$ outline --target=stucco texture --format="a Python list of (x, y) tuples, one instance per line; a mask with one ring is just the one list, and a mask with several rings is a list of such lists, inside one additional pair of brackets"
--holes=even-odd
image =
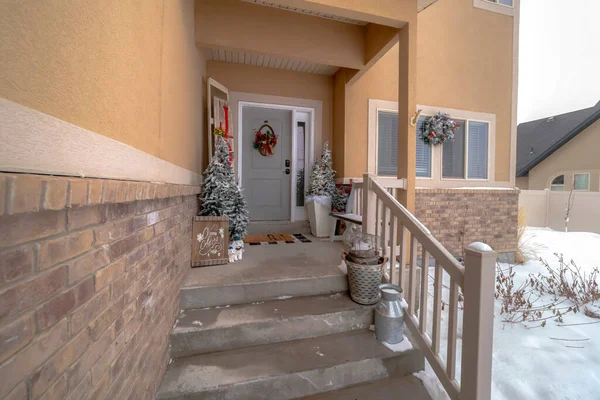
[(565, 174), (565, 190), (570, 190), (572, 186), (574, 173), (590, 173), (590, 191), (600, 191), (600, 159), (597, 152), (600, 148), (600, 120), (598, 120), (564, 145), (539, 164), (529, 171), (529, 183), (528, 188), (531, 190), (539, 190), (549, 188), (552, 180), (557, 176), (561, 174)]
[(202, 91), (203, 60), (194, 47), (193, 1), (179, 0), (89, 0), (81, 1), (59, 0), (3, 0), (0, 7), (0, 96), (7, 99), (127, 144), (179, 166), (198, 172), (202, 161), (201, 145), (196, 142), (203, 126), (197, 110), (204, 110), (196, 101), (198, 94), (188, 92)]
[(322, 101), (323, 110), (322, 123), (322, 137), (323, 141), (332, 139), (333, 94), (333, 78), (330, 76), (298, 72), (272, 68), (267, 68), (243, 64), (222, 62), (212, 60), (207, 62), (207, 71), (208, 75), (227, 87), (231, 91), (265, 95), (317, 100)]
[[(496, 114), (495, 181), (510, 181), (510, 149), (511, 127), (513, 27), (513, 18), (475, 8), (472, 0), (440, 0), (417, 15), (417, 104)], [(367, 168), (368, 99), (398, 101), (398, 78), (399, 48), (397, 44), (355, 83), (346, 87), (345, 98), (345, 124), (346, 130), (344, 163), (342, 177), (360, 177)]]

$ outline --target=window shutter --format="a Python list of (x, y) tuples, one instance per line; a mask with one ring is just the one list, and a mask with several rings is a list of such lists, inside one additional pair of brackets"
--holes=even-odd
[(383, 176), (397, 176), (398, 154), (398, 117), (396, 113), (384, 112), (379, 111), (378, 114), (378, 143), (377, 174)]
[(418, 120), (416, 127), (416, 177), (431, 177), (431, 146), (423, 142), (421, 130), (422, 130), (422, 126), (427, 117), (421, 116)]
[(454, 140), (444, 142), (442, 150), (442, 178), (456, 178), (461, 179), (465, 178), (464, 168), (465, 146), (465, 125), (466, 121), (460, 120), (455, 120), (460, 126), (454, 131)]
[(489, 128), (488, 123), (473, 121), (469, 121), (468, 132), (468, 179), (488, 179), (488, 132)]

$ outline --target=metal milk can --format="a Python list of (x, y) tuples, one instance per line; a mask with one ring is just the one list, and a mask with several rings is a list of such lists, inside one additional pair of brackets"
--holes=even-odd
[(391, 344), (397, 344), (404, 340), (403, 330), (404, 316), (404, 311), (401, 305), (402, 295), (402, 288), (396, 285), (390, 284), (381, 284), (379, 287), (381, 294), (381, 298), (375, 308), (375, 332), (377, 340)]

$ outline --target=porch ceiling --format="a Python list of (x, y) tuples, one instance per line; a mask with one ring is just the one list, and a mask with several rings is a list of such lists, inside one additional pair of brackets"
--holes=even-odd
[(207, 60), (211, 60), (252, 65), (301, 72), (331, 76), (336, 73), (340, 67), (283, 57), (272, 56), (254, 52), (249, 52), (211, 48), (205, 49)]

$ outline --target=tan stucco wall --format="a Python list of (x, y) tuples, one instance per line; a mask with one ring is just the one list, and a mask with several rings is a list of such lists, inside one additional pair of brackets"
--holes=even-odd
[[(417, 15), (417, 103), (422, 105), (496, 114), (496, 136), (495, 181), (510, 181), (510, 155), (512, 90), (513, 18), (473, 7), (473, 0), (440, 0)], [(395, 46), (354, 84), (347, 87), (345, 96), (346, 108), (346, 144), (345, 159), (343, 177), (360, 177), (367, 167), (368, 99), (398, 101), (398, 67), (399, 55), (398, 46)]]
[(196, 171), (201, 163), (202, 152), (196, 139), (199, 135), (203, 137), (202, 106), (197, 103), (197, 93), (202, 93), (203, 60), (194, 48), (193, 2), (189, 0), (107, 0), (103, 1), (37, 0), (8, 0), (0, 2), (0, 96), (7, 99), (124, 143), (185, 168)]
[(322, 140), (330, 140), (332, 136), (333, 79), (331, 76), (304, 73), (272, 68), (266, 68), (243, 64), (222, 62), (212, 60), (207, 62), (207, 76), (215, 79), (231, 91), (276, 96), (316, 100), (322, 101)]
[(516, 187), (522, 190), (528, 190), (529, 188), (529, 177), (516, 177), (515, 184)]
[(558, 175), (565, 174), (565, 190), (571, 190), (573, 179), (573, 173), (590, 172), (590, 191), (600, 191), (600, 158), (598, 154), (600, 147), (600, 119), (593, 124), (568, 142), (539, 164), (529, 171), (529, 189), (534, 190), (549, 188), (551, 181)]

